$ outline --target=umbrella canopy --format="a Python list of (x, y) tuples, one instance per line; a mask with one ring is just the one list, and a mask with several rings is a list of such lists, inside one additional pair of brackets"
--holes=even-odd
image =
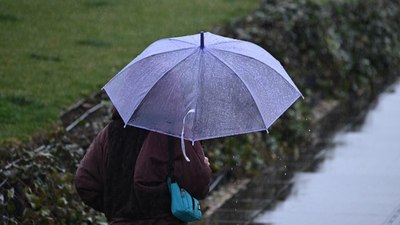
[(148, 47), (105, 85), (104, 89), (126, 124), (194, 141), (266, 130), (302, 95), (279, 62), (264, 49), (250, 42), (233, 39), (217, 35), (208, 32), (199, 34), (158, 40)]

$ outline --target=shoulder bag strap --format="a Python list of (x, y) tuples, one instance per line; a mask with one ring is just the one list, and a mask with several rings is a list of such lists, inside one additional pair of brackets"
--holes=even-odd
[(171, 177), (172, 182), (176, 181), (175, 180), (174, 173), (174, 161), (175, 157), (174, 155), (174, 151), (173, 146), (174, 148), (174, 142), (173, 137), (169, 136), (168, 137), (168, 152), (169, 156), (168, 171), (168, 176)]

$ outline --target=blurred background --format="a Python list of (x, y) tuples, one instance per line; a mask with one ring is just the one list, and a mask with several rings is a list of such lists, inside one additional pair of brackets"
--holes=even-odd
[[(22, 1), (0, 0), (0, 204), (1, 224), (97, 224), (106, 222), (103, 216), (81, 204), (72, 184), (73, 174), (93, 136), (108, 122), (111, 106), (106, 96), (99, 89), (149, 44), (161, 38), (191, 34), (206, 31), (253, 42), (263, 47), (279, 60), (305, 96), (289, 109), (271, 128), (269, 134), (259, 133), (212, 140), (203, 143), (215, 174), (212, 192), (217, 193), (227, 184), (246, 184), (271, 190), (267, 193), (251, 191), (260, 206), (247, 217), (233, 218), (233, 214), (238, 215), (238, 204), (219, 213), (212, 210), (213, 205), (221, 206), (225, 198), (214, 194), (205, 203), (213, 217), (204, 223), (214, 224), (231, 219), (235, 224), (254, 219), (256, 214), (275, 205), (265, 198), (275, 202), (284, 198), (290, 191), (288, 182), (299, 169), (312, 168), (321, 160), (316, 156), (328, 145), (331, 135), (349, 124), (361, 124), (368, 108), (375, 104), (377, 96), (398, 78), (400, 63), (400, 2), (391, 0), (284, 0), (158, 1), (153, 0), (117, 1), (87, 0), (83, 1)], [(266, 177), (271, 180), (269, 184), (262, 183)], [(231, 199), (241, 200), (240, 195)]]

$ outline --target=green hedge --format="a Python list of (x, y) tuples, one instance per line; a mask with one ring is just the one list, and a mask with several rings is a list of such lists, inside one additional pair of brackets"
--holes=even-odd
[(45, 145), (34, 150), (30, 149), (22, 149), (14, 150), (1, 157), (11, 157), (13, 161), (10, 161), (6, 164), (2, 163), (0, 173), (0, 216), (0, 224), (85, 224), (89, 224), (105, 222), (104, 217), (100, 214), (83, 205), (76, 192), (73, 183), (74, 173), (80, 160), (84, 154), (84, 150), (79, 146), (73, 143), (65, 136), (54, 140), (52, 143)]
[[(313, 119), (310, 111), (320, 100), (334, 99), (339, 100), (363, 98), (371, 98), (376, 95), (378, 85), (389, 80), (398, 75), (400, 67), (400, 1), (390, 0), (370, 0), (328, 1), (321, 3), (304, 0), (267, 0), (251, 15), (220, 28), (216, 31), (220, 34), (254, 42), (263, 47), (280, 61), (303, 93), (305, 100), (301, 99), (282, 116), (270, 129), (270, 134), (252, 134), (242, 137), (223, 139), (212, 143), (209, 147), (213, 162), (216, 169), (227, 168), (242, 165), (238, 172), (248, 172), (248, 170), (259, 170), (263, 166), (272, 164), (278, 161), (296, 160), (307, 148), (312, 140), (312, 123)], [(259, 157), (254, 161), (254, 155)]]
[[(400, 2), (392, 0), (376, 1), (372, 0), (358, 1), (330, 1), (323, 4), (318, 4), (313, 1), (297, 0), (269, 0), (264, 2), (258, 10), (251, 15), (224, 28), (223, 34), (252, 41), (262, 46), (279, 59), (307, 97), (317, 95), (321, 97), (341, 97), (358, 92), (363, 88), (372, 88), (374, 80), (388, 75), (388, 73), (398, 72), (400, 58)], [(307, 91), (313, 92), (308, 95)]]

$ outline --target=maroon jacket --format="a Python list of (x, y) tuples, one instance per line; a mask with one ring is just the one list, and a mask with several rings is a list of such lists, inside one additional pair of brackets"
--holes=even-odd
[[(88, 205), (97, 210), (101, 211), (103, 207), (103, 200), (105, 175), (107, 158), (108, 140), (108, 125), (98, 135), (92, 143), (80, 164), (76, 173), (75, 180), (75, 185), (78, 193), (83, 201)], [(150, 131), (140, 151), (135, 168), (135, 173), (131, 180), (135, 185), (135, 189), (146, 192), (162, 192), (169, 193), (165, 179), (168, 174), (168, 136)], [(204, 154), (201, 146), (199, 142), (195, 142), (194, 146), (189, 142), (185, 142), (186, 152), (191, 161), (186, 162), (181, 151), (180, 143), (179, 139), (175, 139), (174, 148), (175, 164), (174, 174), (180, 186), (184, 188), (195, 197), (199, 199), (205, 198), (207, 194), (212, 171), (204, 161)], [(171, 213), (164, 218), (136, 221), (129, 221), (122, 218), (110, 218), (110, 224), (183, 224), (179, 220), (175, 219)]]

